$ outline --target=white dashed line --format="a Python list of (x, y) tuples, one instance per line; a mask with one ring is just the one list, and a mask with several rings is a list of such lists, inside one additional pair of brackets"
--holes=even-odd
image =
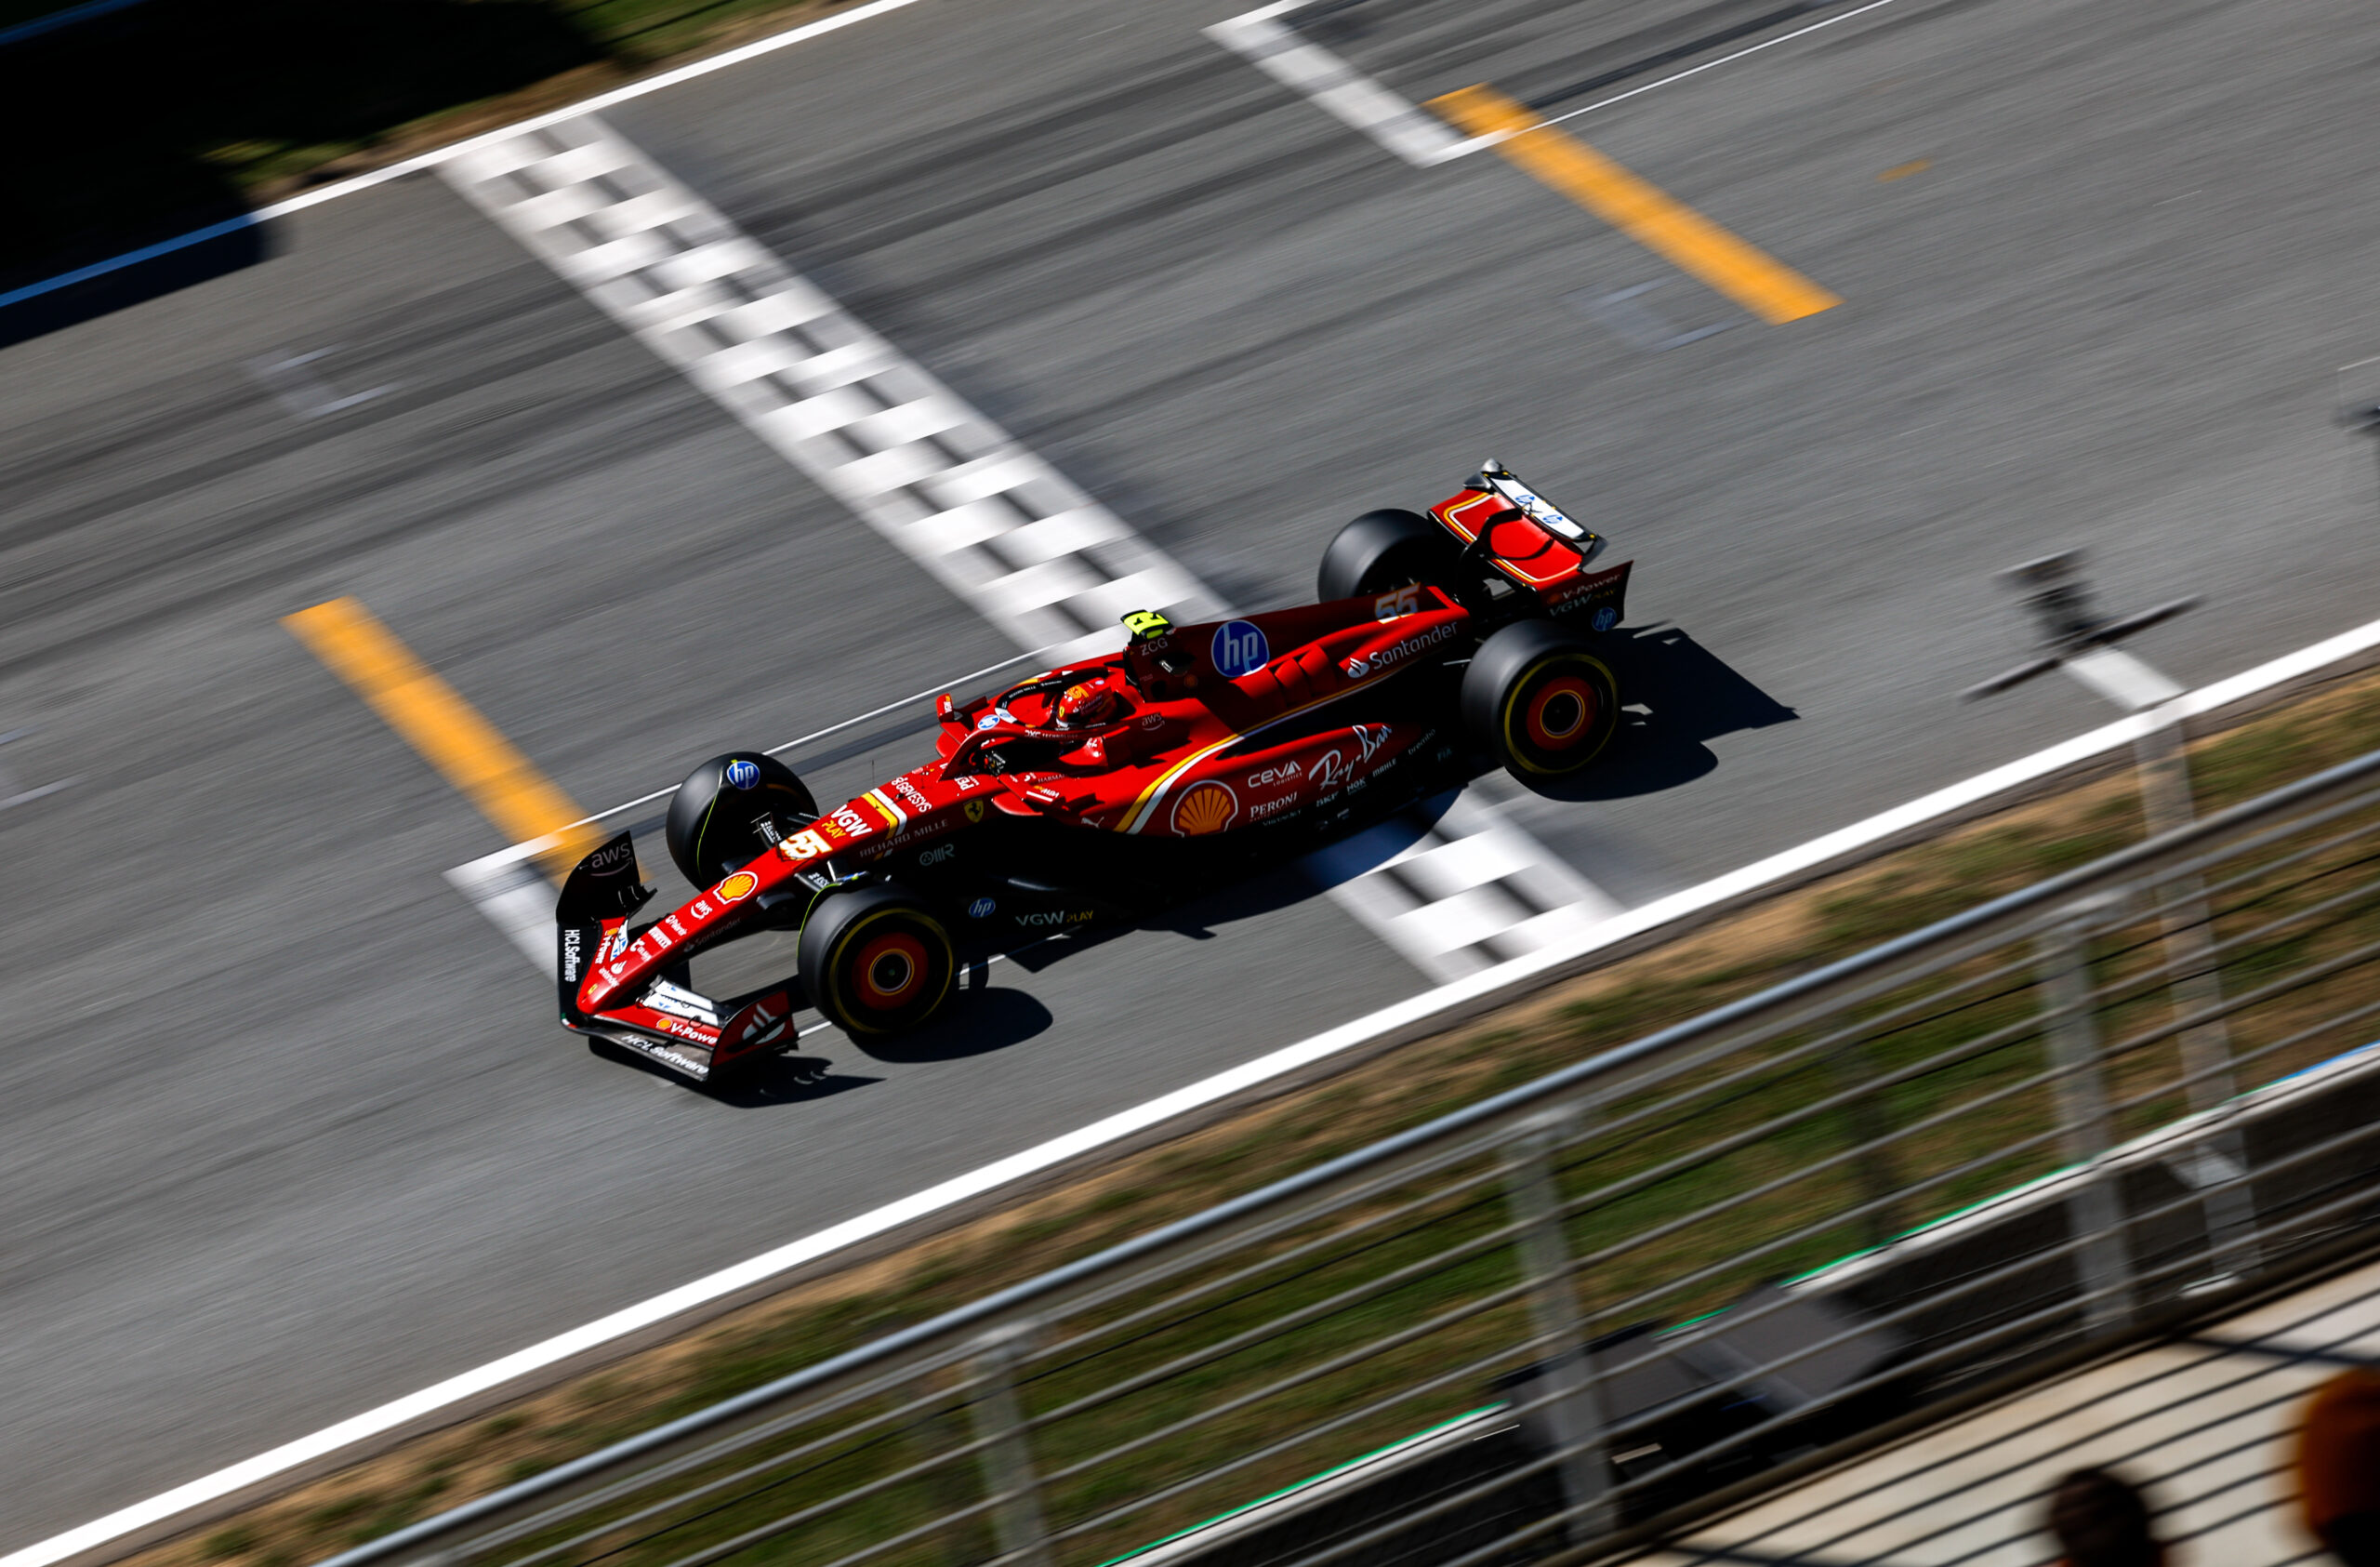
[(1532, 952), (1577, 942), (1595, 924), (1621, 911), (1620, 905), (1552, 856), (1482, 799), (1476, 787), (1460, 795), (1415, 839), (1412, 825), (1403, 818), (1358, 834), (1309, 857), (1308, 867), (1360, 922), (1439, 983), (1452, 980)]
[[(588, 116), (477, 145), (442, 165), (442, 174), (465, 196), (771, 445), (1024, 648), (1047, 649), (1052, 665), (1122, 645), (1121, 615), (1154, 607), (1186, 624), (1228, 613), (1219, 596), (599, 121)], [(1355, 918), (1435, 979), (1534, 950), (1549, 931), (1575, 932), (1617, 907), (1488, 805), (1458, 801), (1428, 844), (1377, 870), (1340, 854), (1321, 879)], [(549, 898), (519, 845), (445, 873), (541, 969), (551, 968)], [(1486, 852), (1516, 868), (1468, 879), (1455, 868)]]
[(1053, 663), (1121, 645), (1120, 615), (1137, 608), (1160, 609), (1185, 622), (1216, 618), (1223, 606), (1193, 578), (1117, 518), (591, 116), (481, 145), (440, 170), (466, 196), (762, 439), (1025, 648), (1051, 648)]
[(1415, 167), (1428, 167), (1474, 150), (1473, 142), (1329, 51), (1306, 40), (1280, 18), (1299, 8), (1305, 0), (1285, 0), (1205, 28), (1208, 36)]

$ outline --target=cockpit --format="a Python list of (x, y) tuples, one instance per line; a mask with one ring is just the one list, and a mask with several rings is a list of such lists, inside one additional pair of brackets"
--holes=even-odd
[(1000, 693), (974, 718), (972, 729), (952, 750), (947, 770), (982, 775), (1011, 775), (1054, 771), (1101, 770), (1112, 764), (1104, 741), (1128, 728), (1141, 703), (1123, 670), (1111, 667), (1036, 678)]

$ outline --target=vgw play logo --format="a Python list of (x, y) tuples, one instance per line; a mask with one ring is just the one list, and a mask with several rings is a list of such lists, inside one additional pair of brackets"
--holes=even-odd
[(1245, 620), (1234, 620), (1217, 628), (1210, 645), (1210, 660), (1219, 672), (1227, 677), (1236, 678), (1262, 667), (1269, 660), (1269, 644), (1262, 628)]

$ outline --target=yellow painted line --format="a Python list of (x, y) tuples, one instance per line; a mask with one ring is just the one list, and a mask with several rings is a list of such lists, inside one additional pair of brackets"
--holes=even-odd
[(1510, 161), (1660, 256), (1777, 325), (1840, 305), (1840, 298), (1679, 202), (1590, 146), (1541, 119), (1527, 107), (1486, 86), (1474, 86), (1436, 99), (1428, 106), (1473, 137), (1496, 137), (1495, 148)]
[[(542, 774), (464, 698), (425, 665), (357, 600), (343, 597), (286, 616), (282, 623), (512, 842), (522, 843), (555, 834), (588, 814)], [(556, 858), (567, 866), (592, 846), (593, 831), (582, 828), (563, 841)]]
[(1881, 182), (1893, 182), (1925, 171), (1932, 166), (1929, 159), (1918, 159), (1891, 167), (1880, 172), (1876, 178)]

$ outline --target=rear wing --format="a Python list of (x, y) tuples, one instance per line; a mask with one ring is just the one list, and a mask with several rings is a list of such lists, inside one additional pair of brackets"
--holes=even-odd
[(1498, 461), (1490, 458), (1472, 484), (1487, 493), (1498, 496), (1539, 526), (1569, 544), (1579, 553), (1580, 567), (1594, 561), (1607, 546), (1608, 540), (1583, 526), (1537, 493)]
[(1536, 594), (1552, 615), (1585, 622), (1596, 631), (1607, 630), (1624, 617), (1624, 594), (1633, 562), (1593, 573), (1588, 567), (1606, 550), (1608, 541), (1572, 518), (1492, 458), (1458, 495), (1432, 508), (1432, 515), (1473, 554), (1485, 559), (1507, 580)]

